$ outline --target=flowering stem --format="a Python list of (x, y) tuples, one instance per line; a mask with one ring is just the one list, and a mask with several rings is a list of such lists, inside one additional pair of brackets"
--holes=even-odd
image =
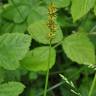
[(50, 57), (51, 53), (51, 41), (54, 39), (56, 30), (56, 25), (54, 21), (55, 19), (56, 21), (56, 12), (57, 10), (53, 2), (51, 0), (51, 3), (48, 7), (48, 24), (47, 22), (48, 27), (50, 30), (49, 34), (48, 32), (48, 37), (50, 42), (49, 51), (48, 64), (47, 69), (46, 80), (45, 85), (44, 96), (48, 95), (47, 94), (48, 81), (49, 77), (50, 61), (51, 55)]

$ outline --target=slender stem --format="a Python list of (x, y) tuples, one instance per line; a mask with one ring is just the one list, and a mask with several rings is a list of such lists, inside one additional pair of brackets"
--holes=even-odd
[[(49, 92), (58, 87), (65, 83), (65, 81), (62, 81), (60, 82), (48, 89), (47, 88), (47, 92)], [(69, 79), (71, 79), (75, 77), (86, 68), (84, 67), (83, 67), (79, 70), (77, 71), (79, 72), (77, 72), (70, 77)], [(40, 96), (44, 95), (43, 94), (43, 92), (41, 92), (37, 95)]]
[(90, 88), (88, 96), (92, 96), (93, 91), (96, 83), (96, 72), (92, 83), (92, 84), (91, 88)]
[(62, 43), (64, 39), (64, 38), (60, 41), (55, 45), (54, 44), (54, 48), (55, 48), (62, 44)]
[(51, 53), (51, 42), (50, 40), (49, 52), (48, 63), (46, 76), (45, 87), (44, 92), (44, 96), (48, 95), (47, 94), (47, 89), (48, 85), (49, 73), (50, 63), (50, 59), (51, 55), (50, 57)]

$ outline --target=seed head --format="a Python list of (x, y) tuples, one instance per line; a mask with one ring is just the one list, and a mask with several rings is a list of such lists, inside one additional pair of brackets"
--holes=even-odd
[(54, 39), (54, 38), (56, 34), (52, 32), (48, 33), (48, 38), (50, 39)]
[(57, 11), (57, 9), (54, 3), (51, 3), (48, 8), (48, 14), (51, 15), (55, 15), (55, 14)]
[(56, 21), (56, 16), (57, 8), (56, 8), (54, 3), (51, 3), (48, 8), (48, 21), (47, 25), (50, 30), (50, 33), (48, 33), (48, 37), (49, 39), (53, 39), (55, 36), (56, 28), (55, 19)]

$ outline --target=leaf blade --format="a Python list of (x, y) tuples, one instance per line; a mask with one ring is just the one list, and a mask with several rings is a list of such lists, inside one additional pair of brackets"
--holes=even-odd
[(31, 37), (28, 35), (21, 34), (17, 33), (7, 33), (1, 36), (0, 37), (0, 66), (6, 69), (10, 70), (14, 70), (19, 67), (19, 60), (23, 59), (25, 55), (29, 49), (30, 44), (31, 40)]
[(0, 96), (17, 96), (22, 93), (25, 87), (22, 83), (18, 82), (10, 82), (6, 83), (0, 84)]
[(95, 64), (95, 49), (93, 45), (89, 39), (86, 34), (82, 33), (77, 33), (73, 34), (68, 37), (64, 40), (63, 45), (62, 45), (64, 50), (66, 54), (71, 60), (76, 62), (80, 64), (86, 64), (90, 65), (91, 64)]
[[(48, 33), (50, 33), (50, 30), (47, 25), (47, 21), (45, 20), (39, 20), (39, 21), (34, 23), (29, 26), (28, 30), (29, 34), (33, 37), (33, 39), (40, 43), (45, 44), (50, 44), (50, 41), (48, 37)], [(52, 44), (53, 44), (57, 43), (63, 39), (63, 35), (61, 30), (59, 26), (57, 26), (57, 31), (55, 32), (55, 36), (53, 40), (52, 39)]]
[(95, 4), (95, 0), (72, 0), (71, 12), (73, 19), (74, 22), (78, 20), (82, 17), (87, 14), (94, 5)]
[[(46, 47), (39, 47), (34, 49), (27, 54), (25, 58), (21, 61), (21, 65), (27, 69), (27, 70), (32, 71), (38, 72), (39, 71), (46, 71), (47, 69), (49, 54), (49, 47), (48, 46)], [(50, 63), (50, 68), (52, 68), (52, 67), (55, 63), (56, 53), (54, 48), (51, 48)], [(38, 61), (37, 59), (38, 57)]]

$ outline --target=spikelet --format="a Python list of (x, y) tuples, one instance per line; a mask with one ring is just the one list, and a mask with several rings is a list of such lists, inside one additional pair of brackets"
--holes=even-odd
[(48, 37), (51, 41), (55, 36), (56, 28), (56, 23), (55, 22), (56, 18), (56, 14), (57, 10), (54, 3), (51, 3), (48, 8), (48, 21), (47, 25), (50, 30), (50, 33), (48, 33)]
[(57, 17), (56, 16), (57, 9), (54, 3), (51, 3), (48, 8), (48, 13), (51, 18)]

